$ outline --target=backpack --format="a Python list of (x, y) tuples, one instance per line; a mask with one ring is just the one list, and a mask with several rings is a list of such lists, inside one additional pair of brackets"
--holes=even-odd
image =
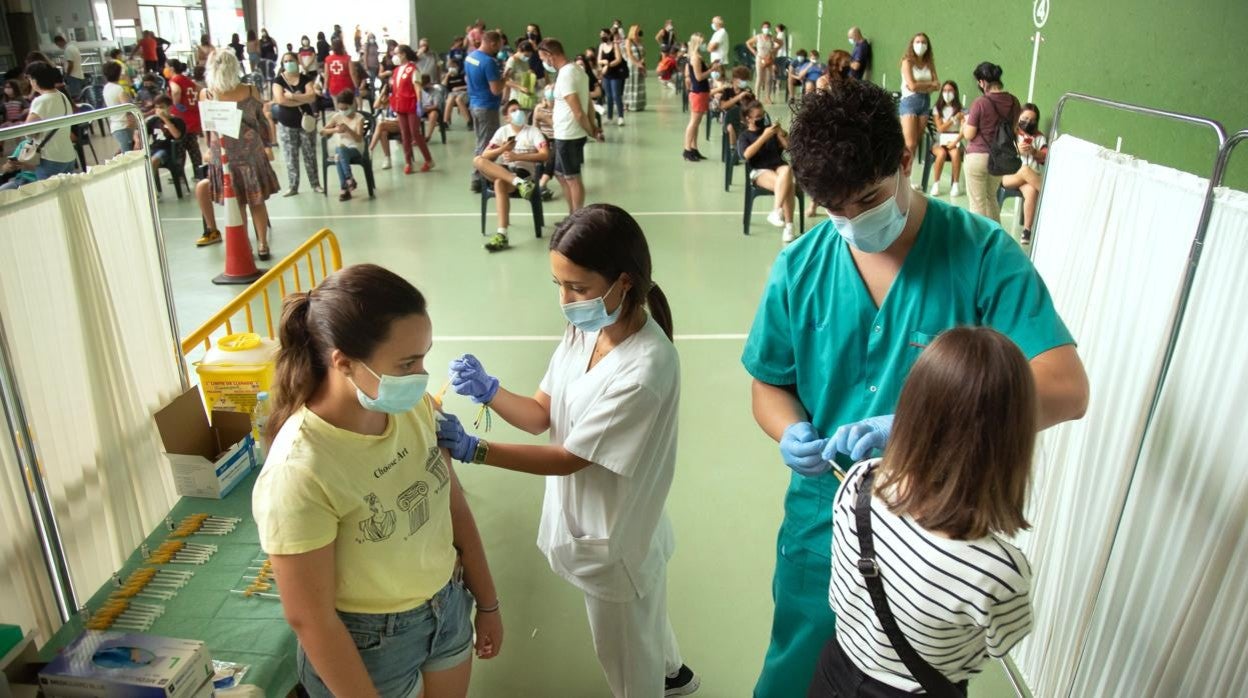
[(989, 140), (988, 172), (994, 176), (1003, 176), (1015, 174), (1022, 166), (1022, 160), (1018, 152), (1013, 127), (1008, 118), (1008, 114), (1003, 117), (997, 109), (995, 104), (989, 99), (989, 103), (998, 117), (998, 123), (995, 131)]

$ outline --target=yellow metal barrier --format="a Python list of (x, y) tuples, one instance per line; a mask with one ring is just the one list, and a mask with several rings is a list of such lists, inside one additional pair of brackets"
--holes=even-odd
[[(326, 277), (343, 266), (338, 240), (333, 232), (326, 228), (317, 232), (216, 313), (198, 329), (182, 339), (181, 348), (184, 356), (188, 356), (198, 348), (211, 349), (214, 332), (226, 335), (244, 331), (265, 334), (270, 338), (277, 339), (274, 320), (274, 309), (280, 315), (281, 301), (290, 292), (300, 292), (312, 289)], [(263, 332), (257, 331), (253, 318), (253, 305), (258, 300), (262, 303)], [(234, 330), (234, 323), (241, 312), (246, 329)], [(275, 289), (278, 295), (275, 300), (270, 297)], [(291, 276), (291, 284), (287, 284), (287, 275)]]

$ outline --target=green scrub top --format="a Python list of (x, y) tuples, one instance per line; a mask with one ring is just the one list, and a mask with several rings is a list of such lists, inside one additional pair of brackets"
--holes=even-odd
[[(915, 242), (880, 308), (876, 307), (857, 269), (848, 246), (830, 220), (820, 224), (783, 251), (775, 263), (743, 352), (743, 366), (758, 381), (777, 386), (793, 386), (820, 436), (830, 437), (838, 427), (870, 416), (893, 414), (904, 381), (919, 354), (941, 331), (963, 325), (990, 326), (1013, 339), (1029, 360), (1045, 351), (1075, 342), (1056, 311), (1044, 282), (1018, 245), (994, 222), (938, 200), (930, 200)], [(782, 546), (796, 544), (823, 558), (830, 558), (832, 504), (839, 482), (832, 473), (809, 478), (794, 472), (785, 500), (785, 515), (781, 530)], [(842, 454), (837, 461), (845, 469), (852, 463)]]

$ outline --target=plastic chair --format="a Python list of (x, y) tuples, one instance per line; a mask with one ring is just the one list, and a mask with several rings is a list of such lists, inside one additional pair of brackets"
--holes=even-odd
[[(746, 179), (744, 212), (743, 219), (743, 233), (748, 236), (750, 227), (754, 199), (760, 196), (774, 196), (774, 192), (756, 185), (751, 177), (752, 170), (747, 161), (745, 172)], [(797, 187), (795, 193), (797, 212), (799, 216), (799, 232), (805, 230), (804, 219), (804, 212), (805, 208), (804, 195), (800, 187)]]
[[(97, 164), (100, 162), (92, 141), (91, 122), (87, 122), (69, 127), (73, 138), (73, 146), (77, 155), (80, 166), (84, 173), (88, 166), (85, 156), (85, 148), (90, 148), (93, 158)], [(75, 105), (75, 113), (88, 112), (94, 110), (91, 104), (79, 103)]]
[[(371, 199), (375, 197), (375, 180), (370, 149), (369, 145), (376, 126), (374, 114), (359, 112), (364, 119), (363, 128), (363, 141), (364, 145), (361, 149), (360, 161), (351, 163), (360, 165), (364, 171), (368, 195)], [(331, 137), (322, 135), (320, 139), (321, 143), (321, 161), (322, 165), (321, 182), (325, 186), (329, 182), (327, 173), (332, 163), (336, 168), (336, 153), (329, 153), (328, 143)], [(323, 196), (328, 197), (329, 187), (322, 186)]]
[[(189, 191), (190, 187), (186, 179), (185, 168), (186, 154), (182, 139), (172, 139), (171, 144), (172, 159), (162, 162), (159, 168), (170, 172), (176, 195), (178, 199), (183, 198), (183, 184)], [(163, 193), (159, 172), (153, 178), (157, 193)]]
[(938, 142), (938, 135), (933, 121), (929, 118), (927, 124), (920, 146), (920, 150), (923, 156), (924, 162), (924, 167), (921, 182), (921, 191), (926, 192), (928, 191), (929, 180), (935, 157), (932, 151), (934, 144)]
[(1023, 224), (1023, 195), (1019, 189), (1011, 188), (1007, 188), (999, 185), (997, 193), (997, 201), (999, 210), (1002, 206), (1007, 198), (1015, 198), (1019, 199), (1018, 205), (1016, 206), (1019, 225)]
[[(529, 199), (531, 206), (536, 238), (542, 238), (542, 229), (544, 225), (544, 212), (542, 199), (538, 190), (538, 186), (544, 173), (544, 163), (536, 163), (536, 169), (530, 180), (534, 183), (534, 190), (532, 195)], [(483, 184), (481, 188), (481, 234), (485, 237), (487, 227), (488, 201), (496, 196), (492, 183), (483, 179)], [(520, 199), (518, 192), (513, 192), (510, 198)]]
[[(745, 44), (739, 44), (734, 47), (732, 54), (735, 58), (735, 64), (745, 66), (753, 72), (755, 64), (755, 56), (749, 50)], [(726, 64), (725, 69), (730, 68)]]

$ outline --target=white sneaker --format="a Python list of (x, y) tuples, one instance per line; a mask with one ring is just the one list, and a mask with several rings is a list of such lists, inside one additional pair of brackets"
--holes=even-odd
[(960, 191), (959, 185), (956, 181), (952, 185), (950, 192), (950, 197), (955, 198), (959, 196), (961, 192)]
[(382, 170), (388, 170), (392, 168), (392, 163), (391, 158), (388, 156), (383, 158), (382, 165)]
[(783, 232), (782, 237), (782, 242), (786, 245), (793, 242), (796, 238), (791, 225), (786, 225)]
[(783, 218), (783, 213), (781, 209), (773, 209), (767, 218), (768, 222), (775, 227), (785, 227), (785, 222)]
[(625, 123), (623, 117), (618, 117), (617, 120), (617, 126), (622, 127), (623, 127)]
[(929, 193), (930, 196), (935, 197), (939, 196), (940, 192), (939, 182), (933, 182), (930, 188)]

